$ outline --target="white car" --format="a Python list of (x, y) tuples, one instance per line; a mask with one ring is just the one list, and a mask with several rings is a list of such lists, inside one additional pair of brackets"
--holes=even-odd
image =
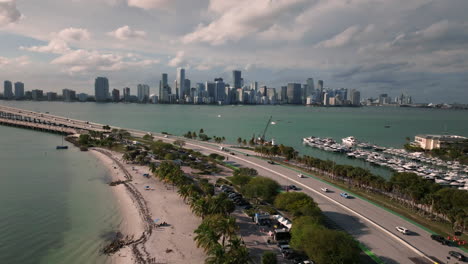
[(398, 231), (403, 234), (407, 234), (409, 233), (408, 229), (404, 228), (406, 227), (397, 226), (396, 229)]
[(324, 192), (328, 192), (330, 190), (328, 188), (324, 187), (320, 189)]
[(304, 178), (305, 176), (302, 174), (298, 174), (299, 179), (300, 178)]

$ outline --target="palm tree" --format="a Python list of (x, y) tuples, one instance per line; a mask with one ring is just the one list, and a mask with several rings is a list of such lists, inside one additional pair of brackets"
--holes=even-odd
[(205, 252), (209, 252), (221, 245), (218, 242), (220, 236), (214, 232), (208, 224), (204, 222), (202, 222), (202, 224), (193, 232), (197, 235), (194, 238), (194, 239), (198, 248), (203, 248)]
[(207, 253), (209, 253), (209, 257), (205, 260), (205, 264), (222, 264), (229, 263), (231, 262), (227, 262), (225, 249), (220, 245), (219, 244), (215, 246)]
[(243, 245), (243, 241), (238, 237), (235, 237), (231, 239), (230, 238), (229, 242), (227, 254), (226, 263), (248, 263), (250, 262), (250, 258), (248, 249)]
[(193, 213), (203, 219), (207, 215), (209, 204), (208, 199), (212, 200), (211, 199), (211, 197), (207, 196), (209, 197), (201, 197), (198, 199), (192, 202), (190, 207), (191, 207)]
[(242, 142), (242, 138), (239, 137), (237, 140), (237, 143), (240, 145)]
[(199, 131), (199, 134), (203, 134), (204, 132), (203, 128), (202, 127)]

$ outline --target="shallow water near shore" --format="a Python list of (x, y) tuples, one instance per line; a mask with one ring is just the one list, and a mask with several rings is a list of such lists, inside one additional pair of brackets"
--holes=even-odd
[(61, 144), (61, 137), (57, 135), (22, 129), (0, 126), (0, 263), (45, 263), (49, 264), (62, 263), (108, 263), (107, 258), (99, 254), (99, 250), (112, 231), (116, 230), (121, 220), (119, 211), (110, 188), (106, 183), (109, 179), (108, 172), (93, 156), (72, 146), (67, 150), (56, 150), (55, 146)]

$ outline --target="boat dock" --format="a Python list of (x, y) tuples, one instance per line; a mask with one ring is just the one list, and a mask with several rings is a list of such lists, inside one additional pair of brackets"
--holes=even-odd
[(435, 157), (431, 157), (421, 152), (409, 152), (403, 149), (387, 148), (367, 143), (360, 143), (352, 137), (344, 138), (341, 144), (330, 138), (307, 137), (303, 139), (303, 144), (326, 151), (332, 152), (341, 153), (349, 158), (354, 158), (363, 160), (373, 165), (385, 167), (397, 172), (409, 172), (414, 173), (428, 180), (432, 180), (439, 184), (461, 189), (468, 190), (468, 166), (455, 161), (445, 161)]

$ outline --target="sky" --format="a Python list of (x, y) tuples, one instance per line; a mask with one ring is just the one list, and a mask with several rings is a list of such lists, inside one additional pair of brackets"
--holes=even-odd
[(138, 83), (150, 84), (152, 94), (156, 92), (162, 73), (169, 73), (169, 80), (176, 80), (176, 67), (185, 67), (187, 78), (193, 83), (211, 81), (219, 76), (232, 83), (232, 70), (239, 69), (246, 84), (256, 80), (261, 85), (278, 88), (290, 82), (305, 83), (307, 78), (322, 79), (328, 88), (352, 88), (360, 90), (363, 97), (377, 97), (381, 92), (394, 96), (404, 93), (412, 96), (416, 102), (449, 102), (468, 103), (468, 1), (463, 0), (153, 0), (0, 0), (0, 79), (24, 82), (26, 90), (40, 89), (59, 92), (65, 88), (93, 94), (96, 76), (109, 77), (111, 88), (121, 89), (128, 86), (134, 94)]

